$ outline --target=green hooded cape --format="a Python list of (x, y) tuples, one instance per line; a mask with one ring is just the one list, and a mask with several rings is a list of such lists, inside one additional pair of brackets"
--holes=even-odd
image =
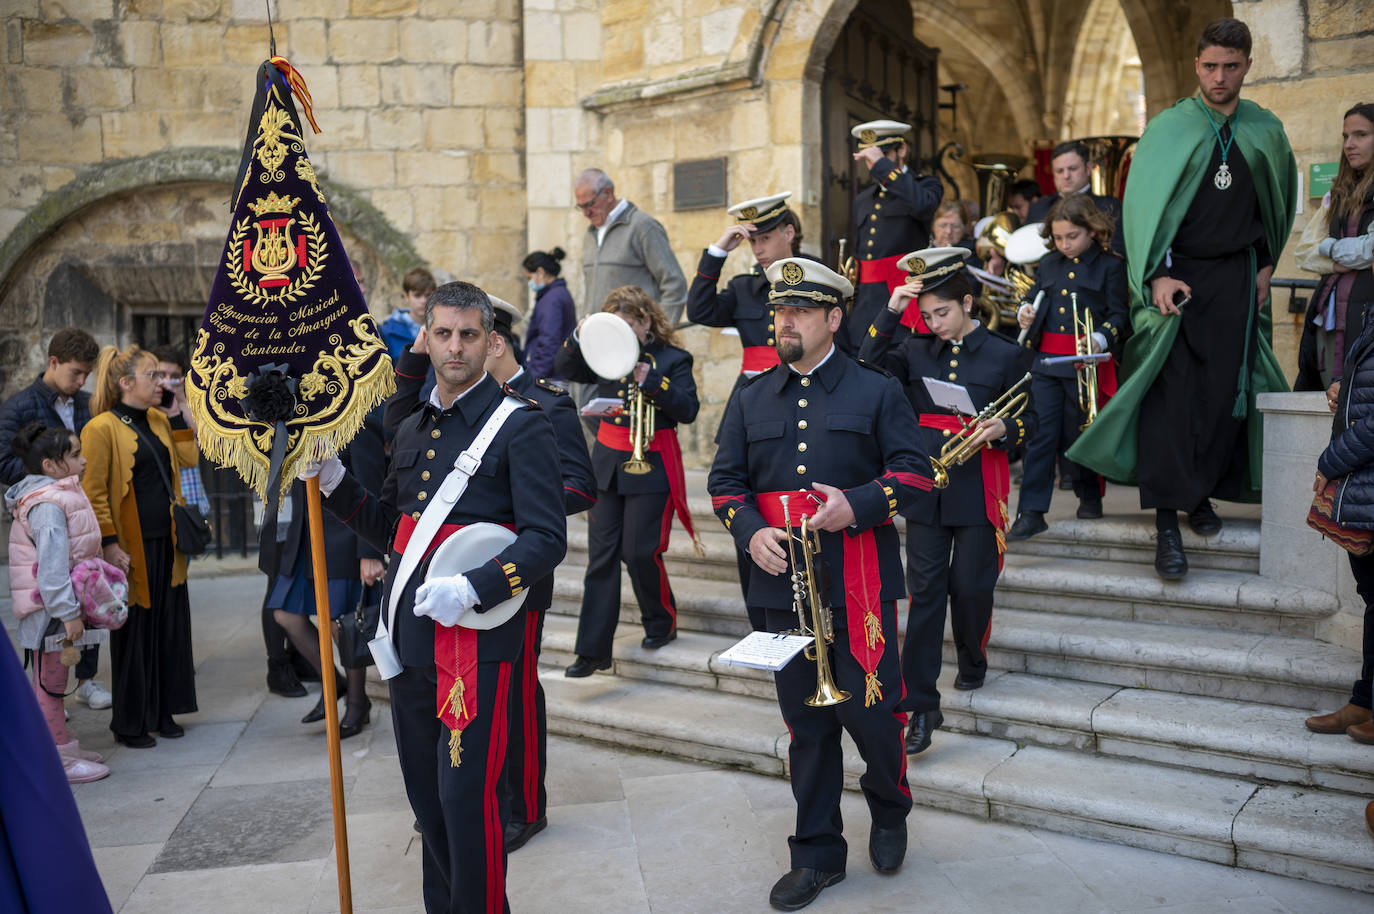
[[(1210, 162), (1216, 137), (1199, 100), (1194, 96), (1181, 100), (1150, 121), (1133, 157), (1123, 205), (1123, 221), (1133, 334), (1124, 348), (1120, 388), (1066, 455), (1118, 484), (1136, 484), (1138, 416), (1143, 397), (1157, 377), (1176, 338), (1181, 316), (1161, 314), (1152, 304), (1146, 279), (1160, 267)], [(1296, 202), (1296, 163), (1281, 122), (1274, 114), (1248, 100), (1239, 101), (1234, 144), (1241, 150), (1252, 172), (1269, 252), (1276, 263), (1293, 226)], [(1256, 393), (1289, 390), (1273, 351), (1270, 305), (1267, 300), (1260, 309), (1257, 346), (1249, 363), (1250, 380), (1247, 407), (1248, 468), (1243, 481), (1242, 500), (1259, 501), (1262, 475), (1262, 415), (1253, 407)]]

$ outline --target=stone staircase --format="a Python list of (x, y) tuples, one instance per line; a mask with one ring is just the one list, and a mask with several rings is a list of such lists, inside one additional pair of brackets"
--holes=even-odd
[[(1166, 584), (1154, 575), (1152, 530), (1142, 515), (1122, 512), (1097, 522), (1054, 518), (1050, 532), (1014, 546), (999, 584), (985, 687), (970, 693), (952, 689), (952, 645), (946, 635), (946, 673), (941, 682), (945, 723), (930, 749), (910, 761), (909, 780), (920, 804), (1374, 892), (1374, 844), (1363, 825), (1363, 807), (1374, 794), (1374, 748), (1305, 731), (1304, 716), (1343, 705), (1360, 660), (1356, 652), (1314, 640), (1316, 623), (1337, 609), (1334, 597), (1258, 576), (1258, 520), (1229, 518), (1221, 536), (1204, 541), (1183, 530), (1192, 570), (1184, 581)], [(709, 557), (696, 560), (687, 536), (676, 528), (666, 560), (679, 606), (679, 639), (659, 651), (645, 651), (628, 580), (623, 581), (621, 623), (612, 674), (570, 681), (560, 671), (571, 662), (586, 545), (585, 519), (569, 519), (569, 556), (557, 574), (554, 606), (545, 626), (542, 680), (546, 691), (551, 732), (785, 776), (788, 740), (768, 673), (719, 664), (715, 657), (747, 632), (731, 541), (712, 516), (698, 475), (691, 507)], [(855, 788), (862, 763), (846, 736), (846, 772)]]

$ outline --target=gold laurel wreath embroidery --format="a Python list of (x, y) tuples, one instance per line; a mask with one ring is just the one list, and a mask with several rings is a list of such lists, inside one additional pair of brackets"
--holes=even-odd
[(226, 253), (226, 266), (231, 284), (246, 302), (261, 306), (274, 302), (286, 303), (294, 301), (315, 285), (329, 256), (323, 230), (319, 222), (307, 213), (300, 213), (300, 222), (311, 240), (311, 264), (307, 272), (300, 274), (288, 285), (275, 292), (265, 293), (255, 286), (244, 272), (242, 266), (242, 243), (252, 222), (248, 216), (236, 223)]

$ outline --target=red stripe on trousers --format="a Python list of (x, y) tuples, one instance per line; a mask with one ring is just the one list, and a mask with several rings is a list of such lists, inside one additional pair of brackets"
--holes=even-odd
[[(905, 677), (899, 677), (901, 688), (899, 700), (893, 710), (894, 716), (899, 722), (898, 740), (900, 753), (902, 758), (898, 781), (898, 788), (910, 799), (912, 796), (907, 778), (908, 758), (905, 749), (905, 731), (909, 721), (908, 714), (900, 709), (906, 698)], [(908, 618), (910, 615), (911, 598), (909, 597)]]
[(676, 614), (671, 595), (665, 563), (662, 558), (668, 546), (675, 507), (671, 498), (665, 506), (661, 527), (660, 540), (654, 554), (654, 560), (658, 569), (660, 585), (660, 601), (663, 609), (668, 612), (672, 620), (670, 631), (676, 630)]
[(493, 707), (493, 718), (491, 722), (491, 743), (488, 747), (487, 765), (484, 789), (484, 827), (488, 877), (486, 881), (486, 910), (492, 914), (501, 914), (505, 906), (505, 855), (502, 829), (498, 807), (497, 786), (504, 764), (508, 724), (507, 715), (507, 701), (510, 683), (510, 662), (500, 662), (499, 668), (496, 700)]
[(523, 786), (525, 795), (526, 821), (532, 822), (537, 803), (538, 754), (535, 691), (537, 683), (537, 673), (534, 641), (539, 623), (539, 614), (527, 613), (524, 674), (522, 686), (522, 703), (524, 724), (525, 760)]

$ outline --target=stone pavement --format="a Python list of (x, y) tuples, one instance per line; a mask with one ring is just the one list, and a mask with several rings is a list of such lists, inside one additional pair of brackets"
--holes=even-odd
[[(323, 726), (298, 724), (315, 698), (285, 699), (266, 693), (257, 610), (263, 586), (257, 574), (234, 573), (235, 563), (200, 562), (193, 566), (192, 592), (200, 713), (185, 717), (186, 737), (144, 751), (114, 746), (106, 729), (107, 715), (71, 702), (72, 727), (85, 746), (107, 753), (113, 775), (74, 789), (102, 875), (117, 912), (311, 914), (338, 910)], [(550, 828), (511, 858), (509, 877), (512, 911), (568, 914), (632, 912), (757, 912), (767, 910), (767, 890), (785, 868), (792, 813), (791, 791), (783, 780), (557, 738), (550, 740)], [(1356, 914), (1374, 908), (1370, 895), (1034, 829), (919, 808), (913, 812), (908, 860), (897, 876), (879, 877), (866, 862), (867, 815), (860, 796), (847, 793), (843, 807), (852, 843), (849, 876), (808, 910), (818, 911), (1211, 912)], [(374, 725), (342, 745), (356, 912), (420, 912), (418, 841), (402, 790), (388, 715), (373, 710)]]

